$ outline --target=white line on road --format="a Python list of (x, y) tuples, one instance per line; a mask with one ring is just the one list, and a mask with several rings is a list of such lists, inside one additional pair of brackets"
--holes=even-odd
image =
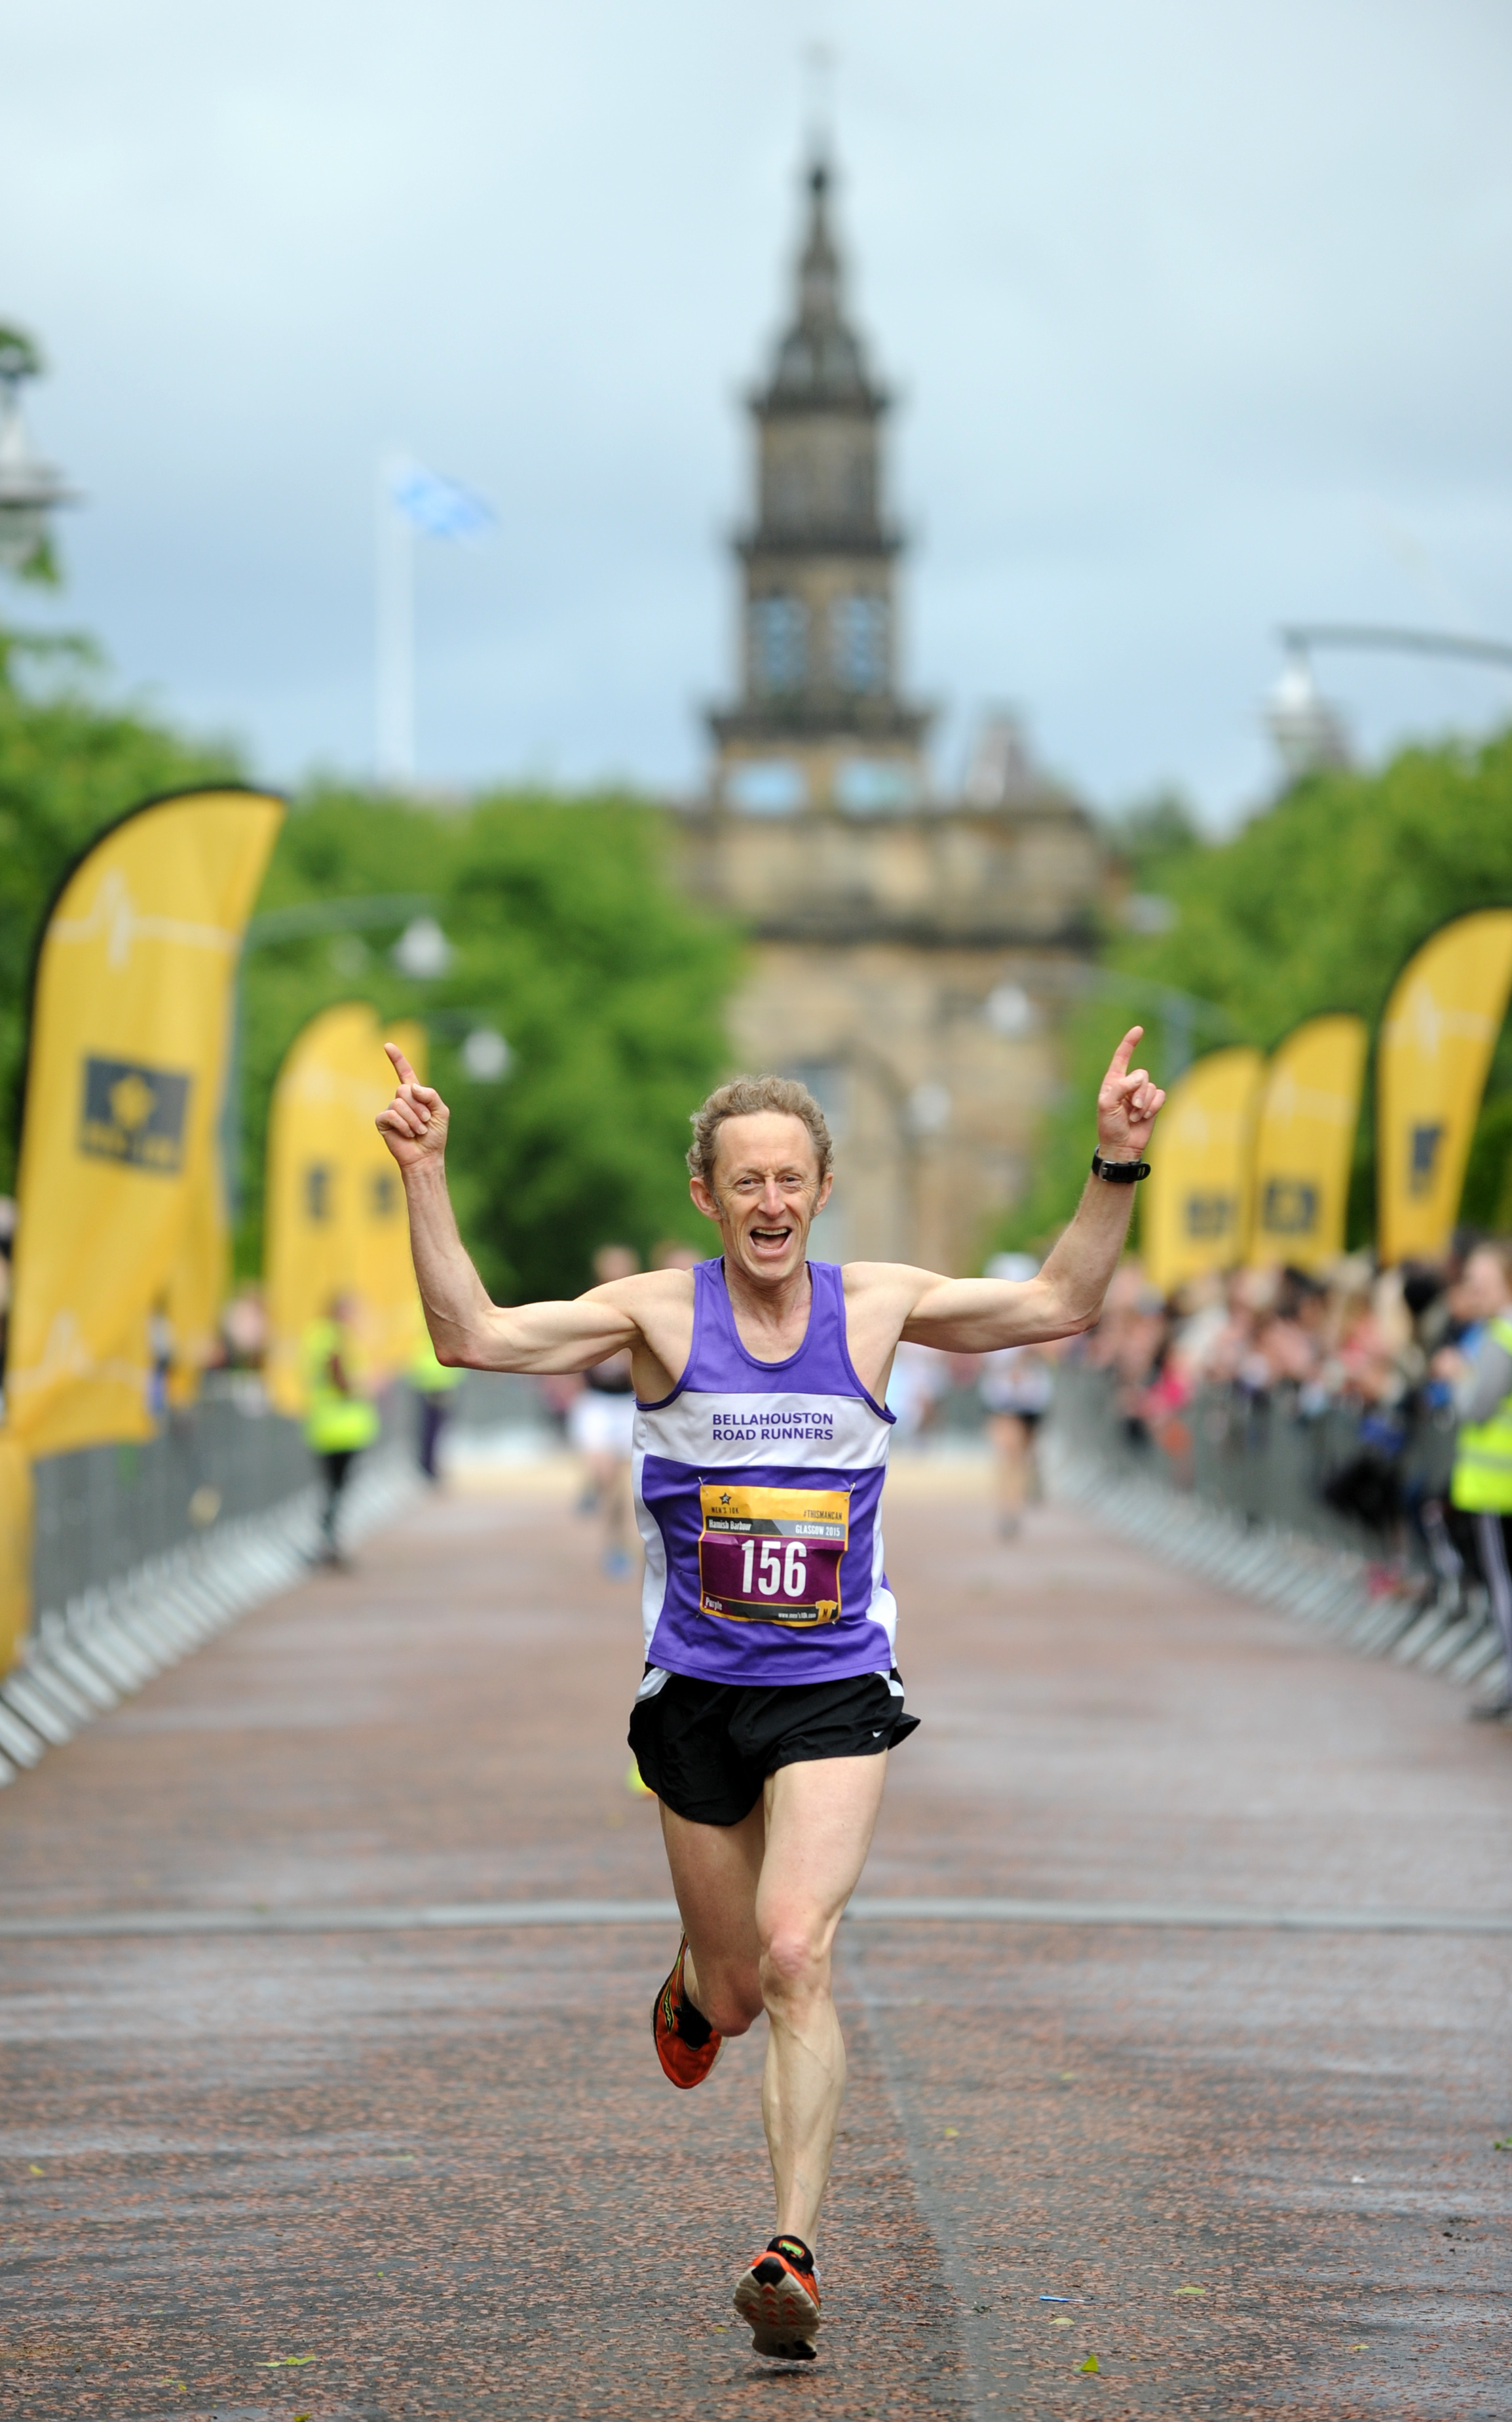
[[(83, 1911), (0, 1916), (0, 1940), (497, 1930), (520, 1927), (674, 1924), (678, 1914), (672, 1900), (584, 1898), (398, 1906), (377, 1904), (329, 1908), (288, 1906)], [(1348, 1933), (1512, 1935), (1512, 1912), (1378, 1908), (1339, 1910), (1217, 1904), (1020, 1899), (990, 1896), (862, 1896), (849, 1906), (847, 1921), (867, 1926), (903, 1923)]]

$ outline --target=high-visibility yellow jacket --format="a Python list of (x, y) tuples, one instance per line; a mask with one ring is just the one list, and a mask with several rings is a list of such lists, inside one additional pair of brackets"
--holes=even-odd
[[(329, 1317), (314, 1321), (304, 1334), (302, 1352), (307, 1404), (304, 1424), (305, 1440), (317, 1455), (357, 1451), (369, 1445), (379, 1433), (380, 1420), (377, 1407), (366, 1397), (352, 1391), (351, 1373), (351, 1342), (342, 1325)], [(348, 1376), (345, 1388), (338, 1383), (334, 1366), (338, 1364)]]
[(420, 1394), (438, 1395), (450, 1392), (468, 1376), (464, 1368), (454, 1366), (444, 1366), (440, 1362), (428, 1334), (416, 1349), (406, 1373), (410, 1385)]
[[(1451, 1502), (1454, 1507), (1464, 1512), (1490, 1512), (1512, 1516), (1512, 1396), (1507, 1395), (1488, 1419), (1459, 1427), (1451, 1484)], [(1512, 1353), (1512, 1320), (1502, 1314), (1489, 1323), (1489, 1334), (1506, 1353)]]

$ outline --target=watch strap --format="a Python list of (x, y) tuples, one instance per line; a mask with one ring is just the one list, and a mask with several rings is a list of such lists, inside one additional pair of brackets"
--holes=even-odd
[(1108, 1183), (1130, 1185), (1148, 1176), (1151, 1172), (1149, 1164), (1142, 1159), (1130, 1162), (1112, 1162), (1105, 1160), (1095, 1149), (1091, 1163), (1092, 1173)]

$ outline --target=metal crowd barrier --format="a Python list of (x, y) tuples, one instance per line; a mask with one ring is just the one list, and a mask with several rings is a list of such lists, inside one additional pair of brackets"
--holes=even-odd
[[(1236, 1386), (1206, 1389), (1162, 1430), (1127, 1413), (1119, 1382), (1111, 1373), (1066, 1364), (1056, 1374), (1054, 1420), (1068, 1448), (1132, 1475), (1190, 1493), (1251, 1526), (1283, 1529), (1341, 1549), (1380, 1556), (1389, 1551), (1419, 1565), (1426, 1562), (1415, 1513), (1424, 1501), (1445, 1494), (1453, 1457), (1454, 1426), (1433, 1408), (1388, 1420), (1349, 1405), (1333, 1404), (1309, 1411), (1291, 1384), (1259, 1396)], [(1373, 1502), (1375, 1519), (1359, 1509)]]
[(1453, 1428), (1430, 1407), (1396, 1423), (1347, 1406), (1304, 1412), (1292, 1388), (1259, 1400), (1237, 1389), (1208, 1389), (1172, 1420), (1146, 1425), (1113, 1374), (1063, 1363), (1056, 1372), (1054, 1407), (1044, 1447), (1052, 1487), (1175, 1563), (1285, 1609), (1363, 1653), (1385, 1655), (1457, 1683), (1493, 1686), (1505, 1668), (1484, 1587), (1454, 1564), (1431, 1509), (1446, 1490), (1453, 1453)]
[[(257, 1383), (229, 1375), (214, 1375), (195, 1408), (167, 1417), (158, 1437), (138, 1446), (96, 1448), (41, 1459), (36, 1464), (32, 1626), (17, 1663), (0, 1680), (0, 1785), (15, 1774), (256, 1604), (295, 1583), (318, 1549), (318, 1496), (312, 1461), (298, 1424), (268, 1410)], [(343, 1507), (343, 1535), (354, 1543), (381, 1523), (419, 1486), (413, 1452), (413, 1408), (406, 1391), (395, 1389), (382, 1399), (381, 1439), (362, 1456)]]
[(312, 1465), (299, 1424), (268, 1409), (258, 1382), (214, 1373), (193, 1408), (166, 1415), (159, 1436), (140, 1444), (107, 1445), (40, 1458), (35, 1467), (33, 1604), (39, 1613), (66, 1608), (89, 1589), (108, 1585), (123, 1572), (231, 1523), (266, 1512), (311, 1486)]

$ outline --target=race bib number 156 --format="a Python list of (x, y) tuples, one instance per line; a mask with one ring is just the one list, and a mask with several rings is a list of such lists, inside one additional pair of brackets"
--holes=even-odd
[(836, 1622), (840, 1612), (839, 1566), (849, 1539), (849, 1494), (844, 1490), (708, 1486), (701, 1486), (702, 1529), (699, 1540), (700, 1611), (707, 1614), (739, 1622), (769, 1622), (793, 1628), (809, 1628)]

